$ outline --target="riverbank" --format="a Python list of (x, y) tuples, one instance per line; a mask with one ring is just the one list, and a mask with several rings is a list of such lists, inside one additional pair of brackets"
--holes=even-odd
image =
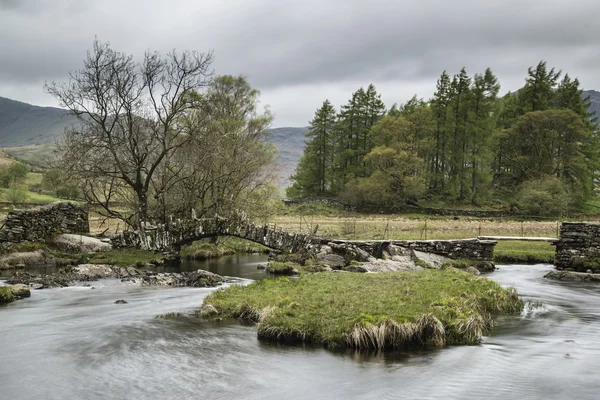
[(5, 281), (12, 285), (22, 285), (36, 289), (42, 289), (71, 286), (82, 283), (95, 281), (109, 278), (118, 279), (122, 282), (149, 286), (192, 287), (215, 287), (224, 283), (226, 279), (216, 274), (199, 269), (195, 271), (172, 273), (163, 273), (130, 267), (96, 264), (82, 264), (75, 266), (68, 266), (60, 269), (54, 274), (34, 274), (24, 271), (18, 271), (10, 278)]
[(4, 304), (28, 297), (30, 297), (30, 289), (25, 285), (21, 284), (17, 285), (0, 286), (0, 304)]
[(498, 243), (494, 249), (494, 262), (502, 264), (512, 263), (513, 264), (522, 264), (543, 263), (552, 264), (554, 261), (554, 257), (556, 252), (555, 247), (548, 242), (513, 241), (503, 241), (498, 241)]
[(218, 318), (229, 317), (256, 324), (259, 338), (285, 342), (320, 343), (330, 348), (345, 347), (364, 349), (391, 349), (440, 347), (451, 344), (475, 344), (492, 328), (494, 316), (520, 312), (524, 306), (514, 289), (504, 289), (496, 282), (454, 269), (371, 274), (345, 273), (320, 273), (304, 275), (297, 279), (283, 278), (256, 282), (246, 286), (232, 286), (224, 290), (219, 290), (205, 298), (203, 307), (216, 307)]

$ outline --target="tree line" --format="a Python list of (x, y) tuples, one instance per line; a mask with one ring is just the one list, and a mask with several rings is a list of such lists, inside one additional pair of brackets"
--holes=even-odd
[(445, 204), (460, 203), (483, 205), (494, 201), (515, 211), (539, 214), (557, 214), (581, 207), (594, 193), (594, 181), (598, 170), (599, 148), (596, 117), (588, 112), (589, 99), (584, 96), (578, 80), (549, 67), (544, 61), (528, 69), (525, 85), (519, 90), (499, 97), (500, 83), (490, 68), (471, 77), (464, 68), (451, 77), (445, 70), (437, 81), (434, 96), (428, 101), (414, 97), (404, 104), (387, 109), (373, 85), (357, 90), (338, 112), (328, 99), (317, 110), (310, 124), (305, 151), (292, 178), (294, 184), (285, 191), (289, 198), (331, 197), (354, 205), (392, 208), (408, 204)]

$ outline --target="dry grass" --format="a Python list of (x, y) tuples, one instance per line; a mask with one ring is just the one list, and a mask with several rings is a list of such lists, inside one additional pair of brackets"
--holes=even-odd
[(276, 217), (273, 222), (287, 231), (305, 233), (312, 232), (318, 224), (317, 236), (328, 238), (361, 239), (460, 239), (477, 237), (481, 235), (512, 236), (534, 236), (557, 237), (557, 228), (560, 224), (556, 221), (520, 221), (504, 219), (487, 220), (463, 217), (459, 219), (445, 218), (435, 218), (427, 219), (393, 215), (363, 215), (354, 217), (314, 216), (310, 217), (284, 216)]
[(89, 214), (90, 233), (95, 234), (99, 234), (103, 233), (107, 235), (115, 235), (124, 231), (125, 225), (122, 221), (115, 219), (102, 217), (102, 216), (92, 209)]

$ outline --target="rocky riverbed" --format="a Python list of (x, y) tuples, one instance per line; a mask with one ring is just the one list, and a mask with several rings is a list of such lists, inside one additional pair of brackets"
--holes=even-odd
[(54, 274), (35, 274), (24, 271), (18, 271), (5, 282), (12, 285), (19, 284), (26, 285), (34, 289), (41, 289), (57, 287), (65, 287), (106, 278), (115, 278), (128, 283), (152, 286), (193, 287), (214, 287), (226, 282), (226, 279), (219, 275), (200, 269), (192, 272), (162, 273), (130, 267), (123, 267), (111, 265), (95, 264), (79, 264), (81, 265), (64, 267)]

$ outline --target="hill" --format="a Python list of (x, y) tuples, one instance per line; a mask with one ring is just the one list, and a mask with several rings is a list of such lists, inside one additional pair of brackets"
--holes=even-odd
[(591, 112), (595, 112), (596, 113), (596, 117), (600, 117), (600, 92), (593, 90), (587, 90), (589, 91), (584, 91), (585, 96), (589, 96), (591, 104), (588, 110)]
[(29, 104), (0, 97), (0, 147), (16, 147), (49, 144), (53, 144), (57, 138), (63, 134), (66, 127), (70, 126), (77, 122), (76, 118), (60, 108), (34, 106)]
[[(6, 98), (0, 97), (0, 147), (13, 157), (31, 164), (44, 165), (53, 157), (55, 140), (62, 136), (66, 127), (77, 123), (77, 119), (63, 109), (51, 107), (40, 107)], [(271, 130), (271, 141), (279, 150), (279, 160), (278, 169), (279, 183), (284, 186), (289, 185), (289, 176), (293, 173), (304, 148), (304, 135), (308, 129), (304, 128), (285, 127)]]
[(279, 150), (278, 174), (279, 178), (279, 183), (281, 187), (287, 187), (290, 183), (289, 178), (294, 172), (299, 160), (303, 153), (305, 145), (305, 135), (308, 131), (308, 127), (284, 127), (280, 128), (275, 128), (270, 130), (271, 136), (271, 141)]

